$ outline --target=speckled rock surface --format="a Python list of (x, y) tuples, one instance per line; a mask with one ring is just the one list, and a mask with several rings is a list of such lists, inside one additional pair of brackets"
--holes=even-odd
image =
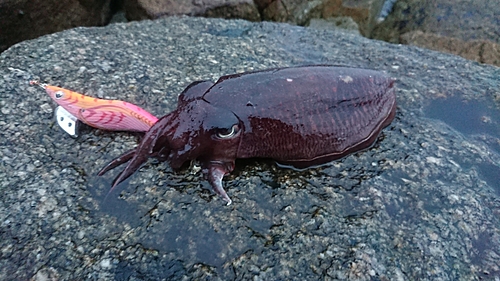
[[(391, 45), (350, 34), (278, 24), (194, 18), (167, 18), (162, 20), (110, 25), (104, 28), (78, 28), (15, 45), (0, 55), (0, 280), (90, 279), (103, 280), (331, 280), (498, 280), (500, 252), (500, 144), (499, 137), (500, 69), (471, 62), (458, 57), (405, 46)], [(268, 160), (237, 161), (237, 169), (223, 182), (234, 203), (228, 207), (211, 192), (199, 172), (190, 168), (176, 174), (164, 163), (150, 162), (105, 199), (115, 172), (99, 178), (95, 174), (107, 162), (135, 145), (140, 135), (83, 128), (80, 138), (72, 139), (55, 124), (52, 111), (55, 105), (43, 91), (27, 84), (31, 78), (98, 97), (121, 99), (138, 104), (157, 115), (162, 115), (176, 107), (176, 96), (191, 82), (200, 79), (215, 79), (224, 74), (273, 67), (325, 63), (381, 69), (397, 79), (398, 111), (395, 121), (385, 129), (374, 147), (320, 167), (301, 171), (281, 169)], [(488, 107), (478, 115), (481, 120), (472, 133), (446, 121), (440, 110), (430, 110), (440, 101), (445, 108), (450, 98), (468, 105), (478, 102)], [(463, 112), (448, 108), (451, 115), (466, 116)]]

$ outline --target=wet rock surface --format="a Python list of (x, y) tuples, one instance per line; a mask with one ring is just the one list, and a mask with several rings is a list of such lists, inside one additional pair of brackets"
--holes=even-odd
[[(110, 25), (104, 28), (77, 28), (16, 45), (0, 55), (0, 152), (0, 280), (34, 279), (164, 280), (193, 279), (317, 280), (321, 279), (368, 280), (494, 280), (500, 276), (500, 187), (497, 180), (500, 173), (500, 132), (491, 129), (499, 126), (500, 70), (452, 56), (412, 47), (392, 45), (351, 34), (279, 24), (194, 18), (167, 18), (162, 20)], [(102, 98), (120, 99), (135, 103), (159, 116), (175, 108), (177, 95), (192, 81), (217, 78), (224, 74), (275, 67), (306, 64), (341, 64), (382, 70), (397, 79), (398, 113), (393, 123), (385, 129), (374, 147), (320, 167), (299, 171), (278, 168), (272, 161), (261, 159), (239, 160), (236, 170), (223, 181), (234, 205), (227, 206), (214, 194), (196, 169), (187, 168), (175, 174), (166, 163), (149, 162), (127, 181), (108, 195), (110, 183), (116, 172), (96, 178), (97, 171), (110, 160), (134, 146), (139, 138), (139, 134), (107, 132), (85, 127), (79, 138), (73, 139), (58, 128), (53, 119), (54, 104), (43, 91), (27, 83), (33, 79)], [(494, 126), (472, 131), (463, 130), (433, 108), (438, 104), (455, 104), (479, 102), (489, 107), (470, 118)]]

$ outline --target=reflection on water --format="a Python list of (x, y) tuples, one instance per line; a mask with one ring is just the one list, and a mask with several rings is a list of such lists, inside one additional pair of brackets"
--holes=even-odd
[[(488, 146), (493, 151), (500, 154), (500, 110), (497, 105), (492, 101), (490, 102), (482, 100), (467, 100), (457, 96), (453, 96), (446, 98), (433, 100), (424, 111), (425, 115), (428, 117), (440, 120), (467, 136)], [(476, 167), (484, 180), (500, 194), (500, 167), (491, 163), (482, 163)]]
[[(474, 100), (465, 100), (462, 98), (455, 96), (442, 99), (433, 100), (425, 110), (425, 115), (428, 117), (441, 120), (462, 133), (470, 135), (475, 134), (484, 134), (493, 136), (498, 139), (500, 136), (500, 111), (493, 102), (488, 104), (486, 101)], [(500, 152), (498, 145), (495, 151)]]

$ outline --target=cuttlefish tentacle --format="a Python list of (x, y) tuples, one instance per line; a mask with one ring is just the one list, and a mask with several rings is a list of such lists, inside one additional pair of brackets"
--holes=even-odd
[(110, 170), (115, 168), (118, 166), (122, 165), (122, 164), (127, 162), (132, 159), (136, 151), (135, 147), (134, 149), (131, 150), (123, 154), (119, 157), (113, 160), (104, 167), (98, 172), (98, 176), (102, 176), (103, 175)]
[[(118, 174), (116, 178), (112, 181), (112, 186), (109, 192), (111, 192), (118, 184), (122, 182), (134, 173), (148, 158), (156, 156), (160, 151), (161, 154), (168, 153), (170, 149), (167, 142), (160, 144), (157, 143), (157, 139), (161, 137), (163, 132), (166, 131), (170, 132), (172, 128), (171, 122), (172, 116), (170, 113), (162, 118), (152, 126), (150, 130), (147, 131), (138, 146), (134, 149), (113, 160), (97, 174), (102, 175), (108, 171), (118, 166), (127, 162), (128, 163), (124, 170)], [(157, 151), (153, 149), (155, 145), (159, 145), (159, 150)]]

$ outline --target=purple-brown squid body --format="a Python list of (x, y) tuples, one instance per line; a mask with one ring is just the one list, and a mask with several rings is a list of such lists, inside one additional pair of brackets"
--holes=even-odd
[(281, 164), (301, 168), (328, 162), (372, 145), (383, 128), (394, 119), (396, 107), (394, 80), (378, 71), (357, 68), (330, 66), (305, 66), (301, 67), (280, 68), (223, 76), (215, 84), (209, 81), (193, 82), (180, 95), (177, 109), (163, 117), (151, 127), (137, 147), (114, 160), (100, 171), (99, 176), (123, 163), (129, 162), (113, 183), (113, 187), (131, 175), (151, 156), (169, 162), (174, 169), (180, 168), (186, 161), (197, 160), (202, 164), (202, 170), (215, 192), (230, 204), (231, 200), (223, 189), (222, 178), (233, 170), (235, 159), (259, 157), (272, 158)]

